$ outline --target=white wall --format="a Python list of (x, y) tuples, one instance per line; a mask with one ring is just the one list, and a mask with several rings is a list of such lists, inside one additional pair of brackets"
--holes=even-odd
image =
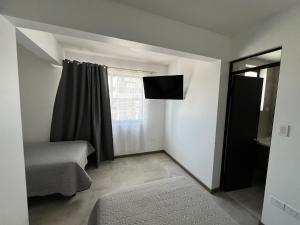
[[(269, 197), (272, 195), (296, 209), (300, 212), (300, 178), (299, 174), (300, 168), (300, 153), (299, 149), (300, 145), (300, 119), (299, 115), (300, 109), (300, 102), (298, 99), (300, 95), (300, 77), (299, 73), (300, 69), (299, 65), (300, 55), (300, 29), (299, 25), (300, 17), (300, 7), (296, 7), (290, 11), (273, 18), (257, 28), (254, 28), (234, 38), (233, 43), (233, 58), (236, 58), (278, 46), (283, 46), (282, 56), (276, 105), (274, 123), (272, 140), (270, 152), (269, 164), (266, 187), (264, 205), (263, 209), (262, 222), (267, 225), (299, 225), (300, 221), (293, 218), (287, 214), (270, 204)], [(277, 130), (279, 124), (286, 124), (291, 125), (291, 130), (290, 137), (283, 137), (279, 136)]]
[(71, 6), (67, 0), (59, 1), (49, 1), (29, 0), (22, 4), (17, 0), (1, 0), (0, 12), (4, 14), (36, 21), (61, 26), (104, 35), (138, 42), (197, 54), (217, 58), (228, 58), (230, 49), (230, 39), (222, 35), (203, 29), (175, 21), (123, 5), (110, 0), (93, 0), (88, 3), (84, 0), (73, 0)]
[(229, 72), (229, 65), (226, 61), (222, 61), (221, 65), (220, 78), (219, 84), (218, 101), (217, 122), (216, 130), (215, 147), (214, 155), (213, 174), (212, 187), (215, 188), (220, 188), (221, 172), (222, 163), (223, 147), (224, 133), (225, 127), (226, 108), (227, 106), (227, 99), (228, 81), (229, 75), (228, 70)]
[(0, 150), (1, 154), (0, 161), (0, 224), (7, 225), (28, 225), (28, 220), (27, 201), (24, 162), (22, 132), (18, 75), (17, 55), (15, 29), (16, 28), (0, 15), (0, 66), (1, 70), (0, 77), (0, 103), (1, 107), (0, 114)]
[(214, 179), (219, 180), (220, 166), (214, 167), (215, 163), (221, 165), (220, 158), (215, 156), (221, 154), (222, 149), (216, 149), (216, 136), (219, 98), (219, 94), (221, 73), (221, 66), (220, 62), (211, 63), (203, 62), (192, 62), (184, 60), (180, 60), (170, 65), (169, 70), (169, 74), (183, 74), (185, 77), (185, 82), (189, 83), (187, 94), (184, 100), (167, 101), (166, 112), (165, 143), (166, 151), (187, 169), (210, 189), (218, 188), (220, 183)]
[(20, 85), (21, 107), (22, 116), (23, 134), (24, 143), (44, 142), (50, 140), (50, 130), (54, 103), (62, 68), (51, 65), (49, 61), (46, 61), (38, 57), (22, 46), (18, 44), (17, 48), (18, 52), (19, 79)]
[(18, 43), (20, 43), (26, 48), (30, 51), (31, 51), (38, 56), (54, 64), (61, 65), (62, 63), (63, 55), (62, 48), (53, 35), (53, 34), (45, 32), (29, 29), (21, 28), (17, 28), (17, 37)]
[[(137, 153), (153, 151), (162, 150), (164, 149), (164, 136), (165, 114), (165, 100), (151, 100), (145, 99), (145, 108), (147, 112), (145, 114), (143, 130), (143, 143), (139, 151), (132, 150), (124, 152), (115, 152), (116, 155), (132, 154)], [(155, 64), (151, 64), (143, 63), (111, 58), (85, 54), (74, 52), (67, 51), (65, 54), (65, 58), (73, 60), (90, 62), (104, 65), (124, 68), (129, 69), (136, 69), (141, 70), (152, 71), (156, 73), (156, 75), (166, 75), (168, 71), (168, 67), (163, 65)]]

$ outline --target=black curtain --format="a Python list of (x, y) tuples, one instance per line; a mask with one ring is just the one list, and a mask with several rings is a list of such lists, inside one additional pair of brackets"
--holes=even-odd
[(114, 157), (113, 147), (112, 128), (109, 92), (107, 69), (107, 67), (95, 64), (87, 63), (82, 63), (75, 61), (63, 60), (63, 70), (56, 97), (53, 112), (51, 128), (50, 141), (54, 142), (59, 141), (84, 140), (89, 141), (94, 147), (96, 151), (94, 155), (95, 160), (98, 166), (101, 160), (112, 160)]

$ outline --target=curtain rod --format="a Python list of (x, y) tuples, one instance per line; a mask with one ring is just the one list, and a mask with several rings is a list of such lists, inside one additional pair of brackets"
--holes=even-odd
[[(108, 68), (117, 69), (126, 70), (140, 72), (144, 72), (152, 74), (153, 74), (157, 73), (153, 71), (141, 70), (135, 69), (131, 69), (119, 67), (116, 67), (104, 65), (102, 66), (106, 66)], [(75, 60), (72, 60), (81, 64), (83, 62), (79, 62)], [(73, 61), (66, 59), (65, 59), (66, 61), (71, 62)], [(57, 66), (62, 67), (61, 65), (57, 65)]]
[(157, 72), (144, 70), (133, 69), (123, 68), (119, 67), (107, 66), (108, 68), (117, 69), (126, 70), (140, 72), (146, 72), (151, 74), (155, 74)]

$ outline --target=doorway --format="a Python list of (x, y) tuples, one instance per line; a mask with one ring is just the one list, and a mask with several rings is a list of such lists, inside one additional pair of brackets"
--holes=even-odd
[(268, 164), (272, 133), (279, 75), (281, 55), (281, 47), (267, 51), (230, 62), (230, 71), (226, 117), (226, 122), (223, 151), (222, 173), (221, 178), (221, 189), (226, 192), (232, 198), (245, 207), (257, 217), (261, 216)]

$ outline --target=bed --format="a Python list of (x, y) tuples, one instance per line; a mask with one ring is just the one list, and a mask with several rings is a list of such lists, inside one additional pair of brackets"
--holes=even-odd
[(39, 196), (43, 196), (58, 193), (67, 196), (71, 196), (80, 191), (88, 189), (91, 185), (91, 180), (85, 170), (85, 167), (87, 163), (87, 158), (94, 150), (92, 146), (86, 141), (68, 141), (64, 142), (52, 142), (33, 144), (25, 145), (24, 148), (26, 179), (28, 197)]
[(142, 225), (157, 225), (161, 224), (170, 225), (183, 225), (187, 224), (200, 225), (237, 225), (237, 223), (222, 209), (217, 205), (207, 191), (200, 187), (199, 184), (189, 178), (183, 177), (175, 177), (152, 182), (134, 187), (127, 190), (111, 193), (102, 197), (98, 200), (91, 213), (89, 220), (88, 225), (131, 225), (135, 224)]

